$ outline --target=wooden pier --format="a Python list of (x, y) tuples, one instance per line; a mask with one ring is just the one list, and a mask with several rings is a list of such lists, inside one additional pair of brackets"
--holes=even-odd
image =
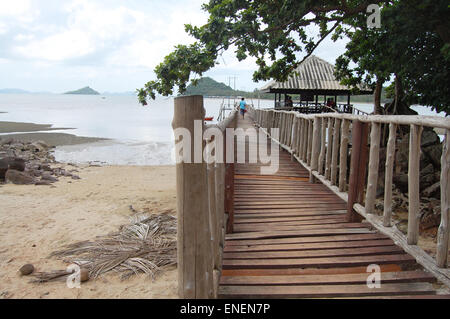
[[(219, 289), (219, 298), (318, 298), (341, 297), (388, 297), (392, 296), (415, 297), (437, 297), (432, 283), (436, 281), (435, 277), (421, 269), (413, 257), (399, 247), (388, 237), (373, 229), (370, 223), (364, 222), (350, 223), (346, 221), (347, 204), (325, 186), (319, 183), (313, 184), (309, 183), (309, 172), (297, 162), (292, 160), (290, 154), (285, 151), (280, 151), (280, 169), (276, 175), (260, 175), (260, 164), (235, 164), (234, 187), (234, 221), (233, 234), (226, 234), (223, 258), (223, 266)], [(368, 288), (367, 281), (370, 274), (367, 267), (372, 264), (380, 265), (382, 283), (381, 288)], [(248, 118), (244, 120), (239, 117), (237, 126), (243, 128), (253, 127), (253, 122)]]
[[(178, 267), (180, 298), (450, 298), (450, 270), (448, 266), (450, 203), (450, 124), (447, 120), (434, 117), (359, 116), (343, 114), (319, 114), (309, 115), (273, 110), (257, 110), (250, 108), (244, 120), (235, 110), (220, 123), (206, 126), (203, 122), (204, 114), (202, 96), (190, 96), (175, 99), (175, 112), (173, 124), (176, 144), (188, 141), (181, 151), (176, 146), (177, 162)], [(420, 215), (418, 190), (420, 135), (423, 125), (444, 129), (446, 135), (443, 145), (441, 177), (441, 204), (442, 218), (438, 233), (436, 259), (430, 256), (418, 246)], [(399, 125), (411, 126), (409, 184), (409, 208), (408, 231), (406, 236), (392, 225), (392, 175), (396, 130)], [(273, 147), (279, 151), (279, 170), (274, 174), (263, 174), (261, 168), (270, 164), (237, 161), (236, 151), (244, 146), (248, 154), (260, 147), (253, 138), (238, 139), (231, 129), (253, 129), (269, 136), (269, 150)], [(387, 148), (383, 216), (374, 215), (379, 162), (380, 132), (382, 124), (389, 124), (389, 140)], [(187, 140), (199, 129), (203, 136), (199, 141)], [(235, 141), (234, 154), (228, 152), (228, 141)], [(266, 128), (279, 128), (279, 135), (270, 133)], [(199, 154), (198, 150), (202, 151), (200, 161), (191, 162)], [(222, 153), (227, 162), (217, 161)]]

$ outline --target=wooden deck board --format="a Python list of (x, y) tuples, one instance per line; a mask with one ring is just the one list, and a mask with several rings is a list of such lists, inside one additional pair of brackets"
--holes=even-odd
[[(221, 279), (220, 284), (225, 285), (316, 285), (331, 284), (335, 285), (344, 284), (363, 284), (367, 282), (367, 274), (361, 273), (356, 273), (354, 274), (338, 274), (316, 275), (292, 275), (288, 276), (284, 275), (276, 276), (223, 276)], [(423, 271), (405, 271), (401, 272), (388, 272), (382, 273), (381, 278), (383, 283), (421, 282), (436, 282), (436, 279), (431, 275)]]
[(417, 282), (408, 283), (388, 284), (382, 284), (380, 288), (369, 288), (366, 284), (358, 285), (324, 285), (296, 286), (289, 285), (279, 286), (231, 286), (221, 285), (219, 288), (219, 296), (226, 298), (312, 298), (349, 297), (372, 296), (394, 296), (399, 295), (432, 294), (436, 292), (430, 283)]
[[(280, 151), (280, 169), (275, 175), (261, 175), (260, 170), (263, 165), (258, 163), (236, 164), (234, 180), (234, 233), (225, 236), (222, 270), (219, 288), (219, 297), (224, 298), (346, 298), (350, 297), (371, 298), (412, 298), (416, 297), (433, 298), (448, 298), (448, 295), (436, 295), (436, 289), (430, 284), (436, 281), (434, 277), (422, 270), (413, 257), (406, 253), (389, 238), (375, 230), (369, 223), (347, 223), (345, 217), (347, 204), (322, 184), (309, 182), (309, 172), (297, 162), (291, 160), (291, 155), (284, 151)], [(367, 265), (378, 264), (381, 271), (381, 288), (371, 289), (367, 287), (368, 270)], [(238, 127), (253, 127), (251, 120), (238, 118)], [(246, 148), (255, 149), (256, 145), (248, 145), (248, 140)]]

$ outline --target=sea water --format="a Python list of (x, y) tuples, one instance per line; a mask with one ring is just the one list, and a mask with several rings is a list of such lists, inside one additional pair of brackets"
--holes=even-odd
[[(60, 146), (56, 147), (54, 154), (57, 160), (63, 162), (81, 163), (96, 162), (101, 164), (122, 165), (163, 165), (174, 164), (174, 138), (171, 124), (173, 117), (174, 98), (167, 98), (159, 97), (144, 107), (138, 103), (136, 96), (127, 96), (113, 95), (109, 96), (89, 95), (33, 94), (0, 94), (0, 113), (0, 121), (25, 122), (40, 124), (51, 124), (55, 127), (74, 129), (50, 131), (90, 137), (107, 138), (108, 140), (84, 144)], [(212, 116), (216, 119), (222, 102), (233, 104), (234, 99), (215, 99), (205, 98), (204, 103), (207, 117)], [(266, 108), (273, 107), (273, 100), (246, 100), (257, 107)], [(425, 107), (415, 106), (416, 111), (425, 115), (436, 115), (436, 113)], [(354, 104), (358, 108), (368, 112), (372, 111), (373, 106), (369, 104)]]
[[(109, 139), (97, 142), (73, 145), (57, 146), (54, 152), (56, 160), (63, 162), (80, 163), (94, 162), (102, 164), (121, 165), (166, 165), (175, 163), (174, 150), (174, 139), (172, 125), (174, 99), (160, 97), (145, 106), (139, 104), (136, 96), (127, 96), (113, 95), (109, 96), (89, 95), (33, 94), (0, 94), (0, 113), (0, 121), (25, 122), (40, 124), (51, 124), (57, 128), (74, 128), (70, 129), (47, 131), (53, 133), (66, 133), (80, 136), (104, 138)], [(205, 98), (204, 103), (207, 117), (213, 116), (216, 120), (223, 99), (215, 99)], [(260, 107), (269, 107), (273, 106), (273, 101), (260, 101)], [(234, 100), (225, 98), (225, 102), (233, 104)]]

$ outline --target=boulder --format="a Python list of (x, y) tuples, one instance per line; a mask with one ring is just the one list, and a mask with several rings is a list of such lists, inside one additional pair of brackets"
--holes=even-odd
[(433, 174), (435, 170), (433, 165), (431, 164), (429, 164), (423, 168), (420, 172), (420, 175), (423, 176), (431, 174)]
[(439, 137), (434, 130), (424, 130), (421, 137), (421, 148), (433, 145), (441, 143)]
[(41, 152), (47, 150), (49, 147), (45, 142), (41, 141), (35, 141), (37, 142), (33, 142), (28, 146), (30, 150), (32, 150), (34, 152)]
[(17, 157), (8, 157), (3, 159), (8, 163), (8, 168), (20, 171), (24, 171), (25, 169), (25, 160), (21, 158)]
[(420, 178), (420, 190), (421, 192), (435, 183), (439, 181), (439, 171), (438, 173), (434, 173), (426, 175), (421, 175)]
[(43, 172), (41, 176), (41, 180), (45, 180), (47, 181), (54, 182), (58, 181), (58, 179), (50, 174), (51, 173), (46, 171), (44, 172)]
[(394, 184), (399, 188), (402, 193), (407, 193), (408, 191), (408, 176), (409, 175), (405, 174), (394, 175), (393, 180)]
[(422, 191), (422, 195), (425, 197), (431, 197), (440, 198), (440, 181), (433, 184)]
[(52, 171), (51, 167), (50, 166), (46, 164), (42, 164), (41, 166), (40, 164), (40, 169), (44, 170), (45, 171)]
[(27, 184), (33, 184), (35, 181), (33, 177), (28, 174), (27, 173), (12, 169), (8, 169), (5, 175), (6, 181), (15, 184), (20, 184), (22, 185)]
[(425, 157), (438, 169), (440, 169), (442, 152), (442, 145), (440, 144), (436, 144), (426, 147), (422, 148), (422, 151)]
[(7, 157), (0, 159), (0, 179), (3, 180), (5, 179), (5, 174), (8, 169), (12, 169), (20, 171), (24, 171), (25, 169), (25, 162), (22, 158), (12, 157)]

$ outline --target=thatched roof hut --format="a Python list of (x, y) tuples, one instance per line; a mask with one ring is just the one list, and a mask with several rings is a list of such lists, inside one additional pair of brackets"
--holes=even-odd
[[(319, 106), (318, 99), (319, 96), (324, 96), (324, 101), (329, 97), (334, 97), (334, 102), (336, 102), (338, 96), (348, 96), (348, 105), (350, 105), (350, 97), (352, 94), (352, 88), (341, 84), (334, 75), (334, 65), (316, 56), (312, 55), (299, 65), (294, 72), (290, 75), (286, 81), (280, 82), (273, 80), (260, 89), (265, 93), (275, 93), (275, 97), (276, 107), (284, 106), (281, 102), (281, 95), (284, 94), (286, 99), (287, 94), (300, 94), (300, 106), (310, 104), (309, 101), (313, 101), (313, 105)], [(362, 85), (358, 85), (359, 94), (373, 94), (373, 90)]]

